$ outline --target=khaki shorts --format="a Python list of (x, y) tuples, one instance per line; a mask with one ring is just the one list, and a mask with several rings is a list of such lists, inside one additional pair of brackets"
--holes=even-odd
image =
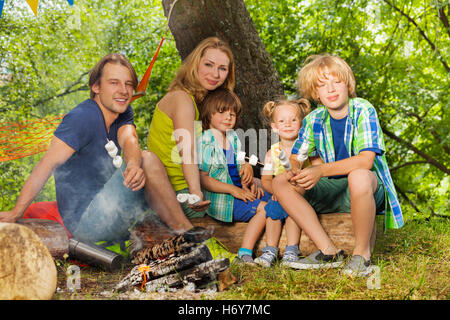
[[(346, 177), (334, 179), (325, 177), (320, 179), (318, 183), (311, 189), (306, 191), (304, 197), (310, 204), (316, 212), (321, 214), (326, 213), (351, 213), (350, 194), (348, 186), (348, 178)], [(376, 213), (382, 213), (385, 209), (385, 192), (383, 183), (377, 175), (378, 184), (374, 196), (376, 207)]]

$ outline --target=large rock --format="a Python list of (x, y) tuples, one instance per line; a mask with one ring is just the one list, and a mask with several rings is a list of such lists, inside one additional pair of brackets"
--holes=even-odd
[(52, 257), (48, 250), (41, 240), (33, 231), (26, 227), (15, 223), (0, 223), (0, 299), (5, 300), (31, 300), (50, 299), (55, 291), (57, 283), (57, 271)]

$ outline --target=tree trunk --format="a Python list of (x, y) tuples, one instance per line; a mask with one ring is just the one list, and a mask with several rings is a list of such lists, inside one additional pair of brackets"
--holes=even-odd
[(283, 94), (282, 86), (277, 73), (252, 21), (243, 0), (162, 0), (166, 18), (169, 13), (171, 4), (175, 2), (169, 21), (169, 26), (176, 42), (176, 46), (182, 60), (191, 52), (200, 41), (210, 36), (216, 36), (226, 41), (231, 46), (236, 66), (236, 87), (235, 91), (241, 100), (243, 107), (242, 117), (238, 127), (244, 130), (251, 128), (263, 128), (261, 112), (264, 103)]

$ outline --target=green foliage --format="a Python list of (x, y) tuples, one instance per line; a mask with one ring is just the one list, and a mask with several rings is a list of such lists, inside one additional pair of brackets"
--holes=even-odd
[[(407, 217), (427, 217), (434, 214), (448, 215), (449, 183), (448, 170), (450, 166), (449, 145), (449, 76), (448, 65), (450, 60), (449, 29), (445, 27), (445, 18), (450, 14), (448, 1), (340, 0), (298, 1), (244, 0), (247, 8), (280, 76), (286, 94), (296, 96), (296, 75), (308, 55), (327, 52), (341, 56), (352, 66), (357, 80), (357, 94), (371, 102), (377, 109), (382, 126), (400, 139), (385, 136), (389, 164)], [(142, 77), (166, 28), (166, 21), (160, 0), (134, 0), (130, 1), (78, 0), (71, 8), (65, 0), (40, 0), (38, 18), (34, 17), (26, 2), (19, 0), (6, 1), (0, 24), (0, 122), (64, 114), (89, 96), (87, 82), (89, 69), (106, 53), (119, 52), (126, 54), (135, 67), (138, 76)], [(141, 145), (145, 149), (148, 130), (155, 105), (165, 92), (180, 63), (173, 39), (169, 36), (163, 46), (154, 68), (146, 96), (134, 101), (135, 118)], [(23, 183), (38, 160), (39, 156), (0, 164), (2, 199), (0, 210), (10, 208), (15, 201)], [(40, 194), (41, 199), (55, 199), (50, 182), (47, 190)]]
[[(448, 215), (449, 183), (448, 173), (429, 163), (423, 163), (425, 159), (407, 145), (409, 143), (448, 170), (450, 166), (449, 135), (449, 71), (444, 67), (450, 63), (450, 31), (439, 18), (438, 10), (442, 9), (441, 15), (449, 15), (448, 1), (413, 1), (325, 0), (309, 1), (287, 0), (282, 1), (246, 0), (246, 5), (284, 85), (286, 94), (296, 96), (296, 75), (306, 58), (313, 54), (328, 53), (339, 56), (346, 60), (353, 69), (357, 82), (357, 94), (371, 102), (377, 110), (381, 125), (405, 142), (401, 143), (385, 136), (389, 164), (407, 216)], [(434, 45), (434, 49), (421, 33)], [(404, 13), (400, 13), (391, 4)]]

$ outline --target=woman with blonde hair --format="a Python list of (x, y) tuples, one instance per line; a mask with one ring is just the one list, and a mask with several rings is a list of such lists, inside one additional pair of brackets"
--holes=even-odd
[[(168, 92), (158, 103), (155, 109), (150, 127), (148, 138), (148, 149), (156, 154), (163, 163), (176, 193), (188, 193), (198, 195), (201, 201), (195, 205), (182, 204), (183, 211), (188, 218), (203, 217), (206, 209), (210, 206), (210, 201), (203, 201), (203, 194), (201, 190), (199, 172), (196, 159), (195, 141), (201, 134), (201, 123), (199, 119), (200, 112), (198, 106), (209, 92), (221, 87), (233, 90), (235, 85), (234, 64), (233, 56), (230, 47), (223, 41), (216, 37), (209, 37), (200, 42), (183, 62), (171, 84)], [(245, 166), (245, 170), (241, 172), (243, 180), (253, 179), (253, 173), (251, 167)]]

